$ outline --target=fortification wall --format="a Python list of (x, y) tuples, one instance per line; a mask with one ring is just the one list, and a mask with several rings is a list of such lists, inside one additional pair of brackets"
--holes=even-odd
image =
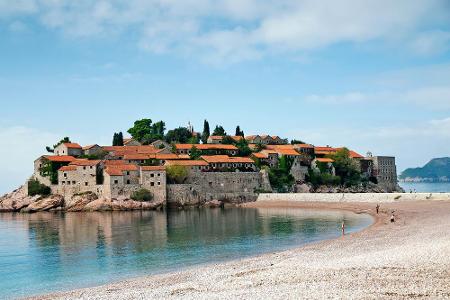
[(259, 194), (257, 201), (286, 201), (309, 202), (360, 202), (383, 203), (402, 201), (414, 201), (437, 200), (450, 201), (450, 193), (356, 193), (352, 194), (348, 193), (302, 193), (282, 194), (274, 193), (272, 194), (266, 193), (264, 194)]
[(167, 185), (167, 201), (168, 205), (196, 205), (205, 203), (214, 200), (218, 200), (229, 203), (241, 203), (255, 201), (257, 198), (256, 190), (268, 190), (267, 185), (268, 181), (266, 178), (267, 174), (258, 172), (192, 172), (184, 184), (171, 184)]

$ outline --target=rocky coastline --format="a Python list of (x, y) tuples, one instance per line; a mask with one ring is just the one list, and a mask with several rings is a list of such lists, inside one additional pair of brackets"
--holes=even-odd
[(98, 198), (94, 193), (86, 193), (75, 195), (68, 200), (59, 195), (52, 195), (45, 197), (37, 195), (35, 196), (28, 196), (23, 185), (21, 187), (6, 195), (0, 197), (0, 212), (11, 212), (32, 213), (44, 211), (86, 212), (91, 211), (119, 211), (142, 210), (157, 210), (163, 208), (164, 202), (153, 201), (151, 202), (142, 202), (124, 198), (108, 200), (109, 199)]

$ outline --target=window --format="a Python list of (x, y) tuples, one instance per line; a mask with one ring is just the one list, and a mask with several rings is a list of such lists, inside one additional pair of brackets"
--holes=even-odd
[(154, 177), (154, 174), (152, 173), (151, 172), (150, 177)]
[(157, 182), (158, 186), (162, 184), (159, 182)]
[(64, 186), (65, 182), (66, 181), (61, 181), (61, 185), (62, 183)]
[(88, 186), (88, 182), (85, 182), (85, 186)]
[(130, 184), (131, 183), (130, 180), (126, 180), (128, 181), (125, 183)]
[(63, 173), (64, 177), (67, 178), (67, 173)]
[(86, 166), (83, 166), (83, 170), (86, 170)]
[(90, 169), (93, 169), (93, 166), (90, 166)]
[(76, 184), (76, 181), (72, 181), (72, 184)]
[(157, 176), (160, 176), (162, 174), (158, 173), (157, 172)]
[(70, 185), (70, 181), (67, 181), (67, 185)]
[(118, 180), (114, 180), (114, 184), (118, 184)]
[(154, 186), (154, 182), (151, 182), (150, 185), (153, 186)]
[(130, 172), (128, 171), (127, 170), (126, 175), (130, 175)]

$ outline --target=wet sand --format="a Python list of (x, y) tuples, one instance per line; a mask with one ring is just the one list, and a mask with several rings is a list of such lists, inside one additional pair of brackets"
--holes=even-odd
[[(132, 299), (173, 298), (196, 299), (200, 298), (217, 299), (248, 299), (269, 298), (273, 299), (302, 298), (314, 299), (333, 298), (373, 299), (450, 298), (450, 201), (430, 201), (387, 203), (381, 205), (380, 214), (375, 214), (375, 203), (321, 203), (268, 201), (247, 204), (248, 207), (288, 207), (349, 210), (359, 213), (369, 213), (375, 217), (375, 223), (365, 230), (336, 239), (308, 245), (300, 248), (222, 263), (196, 267), (174, 273), (137, 278), (107, 285), (44, 296), (38, 299)], [(389, 220), (392, 210), (395, 210), (396, 222), (392, 224)]]

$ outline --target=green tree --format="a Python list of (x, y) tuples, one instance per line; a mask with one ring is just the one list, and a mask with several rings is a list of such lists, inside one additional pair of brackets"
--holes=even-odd
[(293, 160), (286, 157), (287, 156), (283, 156), (279, 159), (278, 166), (270, 168), (268, 173), (270, 182), (273, 189), (279, 192), (288, 192), (292, 187), (295, 181), (294, 177), (290, 173), (291, 168), (292, 166)]
[(244, 132), (241, 130), (239, 124), (236, 128), (235, 134), (236, 136), (240, 136), (244, 137)]
[(179, 127), (168, 131), (165, 137), (166, 142), (171, 143), (187, 143), (192, 136), (192, 133), (185, 127)]
[(203, 144), (206, 144), (208, 139), (210, 135), (210, 129), (208, 121), (205, 118), (204, 123), (203, 130), (201, 139)]
[(142, 188), (132, 193), (130, 198), (136, 201), (147, 202), (151, 201), (153, 198), (153, 194), (148, 190), (144, 188)]
[(190, 159), (194, 160), (198, 160), (201, 157), (202, 153), (197, 147), (193, 145), (190, 151)]
[(51, 194), (51, 190), (50, 187), (40, 183), (39, 181), (35, 180), (31, 180), (29, 181), (28, 182), (28, 195), (31, 196), (39, 195), (43, 196), (47, 196)]
[(183, 183), (186, 179), (188, 175), (188, 171), (187, 167), (183, 166), (171, 165), (173, 166), (167, 166), (166, 168), (167, 180), (172, 184), (179, 184)]
[(219, 125), (216, 125), (215, 129), (214, 130), (212, 135), (215, 136), (226, 136), (227, 134), (223, 127)]
[(350, 157), (350, 152), (347, 148), (343, 148), (339, 150), (334, 154), (328, 156), (335, 161), (333, 163), (335, 170), (336, 176), (339, 176), (341, 180), (341, 184), (347, 186), (351, 186), (360, 184), (362, 179), (360, 169), (357, 161), (356, 161)]
[(142, 119), (134, 122), (134, 126), (129, 129), (128, 132), (134, 139), (138, 141), (142, 141), (146, 135), (150, 135), (152, 132), (152, 120), (150, 119)]
[(292, 145), (297, 144), (305, 144), (303, 141), (295, 139), (291, 140), (291, 143)]
[(199, 135), (194, 135), (189, 138), (187, 143), (190, 144), (198, 144), (200, 141), (199, 137), (197, 136)]
[(229, 145), (235, 144), (236, 142), (233, 138), (227, 135), (223, 137), (222, 140), (222, 144)]
[(238, 156), (246, 157), (251, 155), (252, 152), (248, 145), (247, 141), (244, 139), (242, 139), (235, 143), (235, 145), (238, 149)]
[(123, 133), (121, 132), (119, 132), (117, 136), (117, 146), (123, 146), (124, 144)]

